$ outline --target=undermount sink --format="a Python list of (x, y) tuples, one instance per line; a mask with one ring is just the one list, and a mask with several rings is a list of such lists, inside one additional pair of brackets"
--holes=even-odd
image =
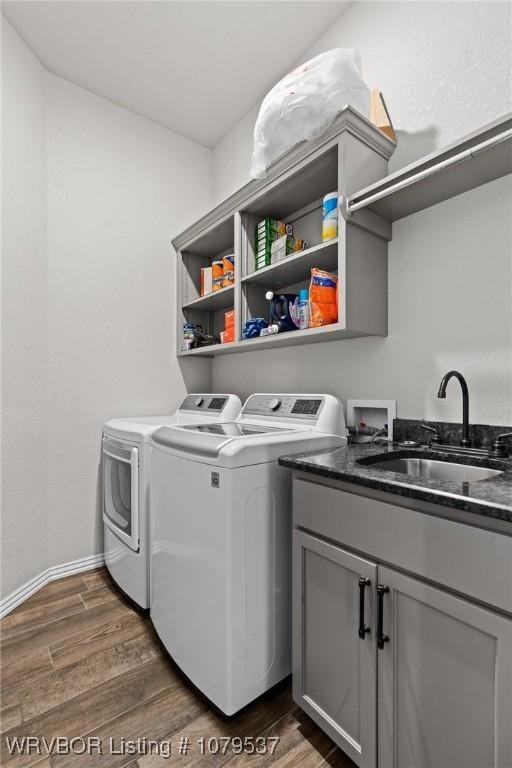
[(501, 475), (503, 471), (480, 466), (461, 464), (432, 459), (420, 458), (404, 458), (391, 457), (379, 459), (375, 461), (364, 461), (364, 464), (368, 465), (375, 469), (380, 469), (388, 471), (402, 473), (425, 479), (452, 482), (476, 482), (492, 478)]

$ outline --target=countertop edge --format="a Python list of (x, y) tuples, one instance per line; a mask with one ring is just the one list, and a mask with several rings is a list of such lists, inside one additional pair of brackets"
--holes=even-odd
[(309, 474), (329, 478), (411, 499), (415, 499), (444, 507), (455, 509), (485, 517), (512, 523), (512, 510), (497, 504), (470, 497), (464, 497), (434, 489), (426, 489), (416, 485), (407, 483), (401, 484), (382, 478), (362, 476), (349, 471), (339, 470), (308, 463), (306, 457), (294, 457), (286, 457), (279, 458), (279, 465)]

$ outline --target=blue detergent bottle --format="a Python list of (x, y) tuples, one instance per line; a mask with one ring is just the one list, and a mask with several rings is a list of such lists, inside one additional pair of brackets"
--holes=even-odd
[(309, 293), (308, 288), (304, 288), (299, 290), (298, 303), (298, 311), (299, 329), (302, 330), (309, 328)]

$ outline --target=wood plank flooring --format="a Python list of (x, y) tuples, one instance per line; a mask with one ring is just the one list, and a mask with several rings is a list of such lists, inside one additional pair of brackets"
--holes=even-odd
[[(289, 685), (283, 685), (263, 697), (231, 720), (222, 718), (193, 689), (168, 657), (145, 614), (139, 612), (120, 594), (103, 568), (50, 583), (0, 622), (0, 671), (2, 687), (0, 717), (1, 747), (0, 764), (9, 768), (82, 768), (165, 768), (172, 765), (181, 768), (269, 768), (355, 768), (354, 764), (330, 740), (292, 701)], [(259, 737), (279, 737), (275, 753), (266, 755), (201, 754), (198, 738)], [(67, 754), (45, 748), (42, 738), (49, 744), (54, 737), (90, 739), (91, 752), (79, 754), (83, 742), (75, 742), (75, 751)], [(14, 737), (37, 737), (42, 750), (10, 755), (8, 747)], [(149, 739), (159, 743), (171, 743), (171, 758), (148, 748)], [(122, 748), (123, 740), (142, 740), (133, 752)], [(191, 740), (187, 754), (177, 753), (181, 737)], [(94, 739), (100, 739), (102, 754), (98, 753)]]

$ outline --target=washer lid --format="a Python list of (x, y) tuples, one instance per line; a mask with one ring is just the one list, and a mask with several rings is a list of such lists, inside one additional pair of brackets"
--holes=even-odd
[(226, 423), (214, 423), (190, 425), (185, 425), (181, 427), (182, 429), (205, 434), (211, 434), (220, 435), (228, 437), (244, 437), (261, 434), (290, 431), (285, 428), (273, 427), (262, 425), (238, 422), (228, 422)]
[(215, 467), (236, 468), (261, 464), (276, 461), (281, 455), (338, 448), (346, 444), (346, 438), (317, 432), (310, 428), (290, 430), (279, 428), (267, 431), (265, 426), (261, 431), (243, 436), (233, 437), (205, 432), (199, 432), (177, 427), (160, 429), (153, 434), (152, 443), (153, 450), (176, 457), (182, 460), (188, 460)]
[(164, 427), (153, 433), (152, 442), (156, 447), (161, 446), (168, 449), (175, 449), (200, 456), (217, 456), (226, 447), (242, 446), (252, 442), (259, 444), (264, 444), (269, 441), (288, 434), (297, 432), (297, 430), (263, 425), (235, 422), (214, 423)]

